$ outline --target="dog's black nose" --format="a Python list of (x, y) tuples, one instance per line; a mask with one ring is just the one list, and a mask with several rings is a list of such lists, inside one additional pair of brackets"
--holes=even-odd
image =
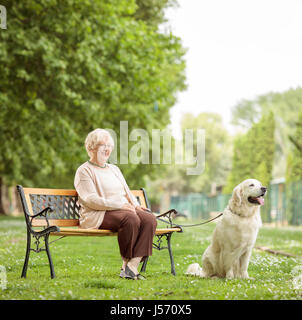
[(267, 188), (265, 187), (261, 187), (261, 191), (266, 192), (267, 190)]

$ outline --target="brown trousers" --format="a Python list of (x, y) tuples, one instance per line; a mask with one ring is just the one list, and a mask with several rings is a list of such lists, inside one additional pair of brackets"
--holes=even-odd
[(128, 210), (122, 209), (118, 210), (106, 211), (105, 214), (104, 219), (99, 229), (108, 229), (118, 233), (118, 242), (121, 256), (126, 259), (130, 259), (136, 257), (143, 257), (142, 261), (148, 256), (152, 256), (152, 247), (153, 239), (156, 229), (157, 223), (154, 215), (141, 209), (136, 208), (136, 214)]

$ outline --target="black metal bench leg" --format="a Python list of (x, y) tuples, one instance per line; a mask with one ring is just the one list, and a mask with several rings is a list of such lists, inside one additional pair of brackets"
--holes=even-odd
[(49, 236), (49, 234), (48, 234), (46, 235), (45, 236), (45, 247), (47, 254), (49, 262), (50, 268), (51, 277), (52, 279), (55, 278), (55, 274), (52, 260), (49, 248), (48, 240)]
[(147, 263), (148, 261), (148, 257), (146, 257), (141, 268), (140, 272), (145, 272), (146, 270)]
[(26, 278), (26, 276), (28, 264), (30, 254), (31, 240), (31, 236), (30, 232), (27, 232), (27, 245), (25, 259), (22, 271), (21, 278)]
[(171, 273), (175, 276), (176, 274), (174, 260), (172, 250), (171, 243), (171, 239), (172, 233), (169, 233), (167, 236), (167, 242), (170, 259), (171, 265)]

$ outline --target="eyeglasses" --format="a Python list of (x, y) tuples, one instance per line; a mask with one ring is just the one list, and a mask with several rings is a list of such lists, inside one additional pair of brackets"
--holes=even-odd
[(101, 144), (100, 143), (99, 148), (104, 149), (109, 148), (107, 149), (112, 149), (113, 147), (113, 145), (109, 144)]

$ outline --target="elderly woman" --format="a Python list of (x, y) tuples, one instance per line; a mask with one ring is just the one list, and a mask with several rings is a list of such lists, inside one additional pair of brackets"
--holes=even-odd
[(155, 217), (149, 209), (142, 208), (131, 192), (119, 168), (112, 164), (108, 164), (107, 161), (114, 147), (114, 142), (109, 132), (103, 129), (96, 129), (89, 133), (85, 141), (85, 146), (90, 159), (79, 167), (76, 172), (74, 181), (74, 185), (77, 191), (79, 202), (81, 206), (80, 215), (80, 227), (90, 229), (109, 229), (118, 233), (118, 243), (123, 262), (120, 274), (121, 278), (139, 279), (144, 280), (145, 278), (138, 273), (138, 267), (140, 262), (152, 254), (152, 245), (156, 227), (156, 221)]

